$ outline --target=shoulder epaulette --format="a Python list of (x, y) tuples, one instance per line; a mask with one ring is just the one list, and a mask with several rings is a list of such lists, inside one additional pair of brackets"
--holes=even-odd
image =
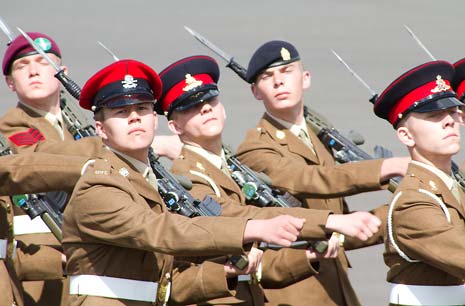
[(17, 146), (23, 146), (32, 145), (44, 140), (45, 140), (45, 138), (42, 133), (38, 130), (33, 128), (29, 128), (29, 130), (22, 132), (15, 133), (8, 137), (11, 142)]

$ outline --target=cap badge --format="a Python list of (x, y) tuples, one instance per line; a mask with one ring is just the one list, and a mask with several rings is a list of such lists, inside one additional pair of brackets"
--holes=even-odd
[(119, 174), (124, 177), (127, 177), (129, 174), (129, 172), (127, 168), (123, 167), (119, 169)]
[(291, 59), (291, 57), (290, 53), (287, 49), (283, 47), (280, 52), (281, 56), (283, 61), (287, 61)]
[(451, 87), (445, 83), (446, 82), (442, 79), (441, 75), (437, 75), (436, 80), (436, 87), (431, 90), (432, 93), (437, 93), (449, 90)]
[(183, 89), (183, 91), (188, 91), (192, 89), (202, 85), (204, 83), (200, 80), (198, 80), (194, 78), (191, 74), (186, 74), (185, 77), (186, 86)]
[(137, 82), (132, 75), (127, 74), (127, 75), (124, 76), (124, 80), (122, 81), (121, 81), (123, 88), (124, 88), (128, 89), (137, 87)]
[(39, 37), (34, 40), (34, 41), (42, 50), (46, 52), (52, 49), (52, 43), (47, 38), (41, 37)]
[(281, 140), (285, 138), (285, 133), (283, 131), (279, 130), (277, 130), (276, 133), (276, 137)]

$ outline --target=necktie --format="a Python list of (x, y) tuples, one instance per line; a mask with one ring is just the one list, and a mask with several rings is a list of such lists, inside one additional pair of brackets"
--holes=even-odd
[(461, 199), (460, 192), (461, 194), (460, 187), (457, 181), (454, 180), (452, 185), (451, 190), (452, 193), (459, 203), (461, 202)]
[(221, 160), (222, 160), (221, 170), (229, 177), (231, 177), (231, 174), (228, 166), (226, 161), (222, 158)]
[(61, 139), (64, 140), (64, 134), (61, 122), (59, 120), (55, 120), (53, 124), (53, 126), (57, 131), (60, 136)]
[(312, 153), (316, 155), (313, 144), (307, 133), (302, 129), (301, 129), (298, 136), (309, 148), (312, 152)]
[(146, 174), (146, 179), (152, 187), (154, 187), (155, 190), (158, 191), (158, 186), (157, 179), (152, 169), (150, 168), (148, 168), (148, 170)]

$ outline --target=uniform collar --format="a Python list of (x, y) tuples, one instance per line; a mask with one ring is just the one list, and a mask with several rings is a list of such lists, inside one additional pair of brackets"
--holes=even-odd
[(221, 169), (222, 165), (223, 165), (224, 161), (226, 161), (225, 155), (223, 149), (221, 152), (221, 156), (219, 156), (201, 147), (195, 146), (188, 144), (184, 144), (184, 147), (198, 154), (203, 157), (215, 166), (216, 168)]
[(301, 124), (295, 124), (281, 119), (274, 116), (270, 113), (267, 111), (266, 110), (266, 114), (272, 118), (274, 120), (280, 124), (284, 127), (288, 129), (294, 135), (298, 137), (299, 137), (300, 131), (303, 130), (309, 136), (305, 120), (304, 121), (303, 119)]
[(51, 123), (53, 127), (57, 123), (59, 124), (62, 129), (63, 127), (63, 120), (61, 112), (56, 115), (53, 114), (34, 107), (23, 102), (19, 101), (19, 104), (43, 117), (50, 123)]
[(454, 179), (448, 174), (435, 167), (425, 163), (413, 160), (412, 159), (411, 163), (426, 169), (430, 171), (439, 177), (445, 184), (449, 190), (451, 190), (454, 182)]
[(143, 177), (146, 177), (148, 172), (150, 168), (148, 165), (148, 160), (146, 164), (128, 155), (118, 151), (110, 147), (108, 148), (116, 154), (120, 156), (130, 163), (138, 172), (142, 174)]

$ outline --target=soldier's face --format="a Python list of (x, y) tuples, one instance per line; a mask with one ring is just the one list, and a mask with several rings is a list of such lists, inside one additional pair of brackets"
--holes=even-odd
[(460, 148), (460, 132), (461, 114), (456, 106), (445, 110), (425, 113), (410, 113), (401, 127), (398, 128), (397, 133), (399, 138), (410, 150), (413, 158), (419, 160), (425, 159), (428, 161), (433, 162), (438, 159), (449, 158), (458, 152)]
[[(5, 78), (9, 88), (16, 93), (20, 101), (33, 105), (43, 102), (51, 97), (57, 97), (60, 89), (60, 82), (54, 76), (56, 73), (55, 69), (40, 55), (36, 53), (36, 55), (27, 56), (14, 61), (11, 68), (11, 74)], [(53, 54), (49, 54), (50, 58), (58, 64), (60, 61), (58, 57)], [(62, 68), (66, 70), (66, 67), (62, 66)]]
[(255, 82), (252, 86), (252, 91), (256, 99), (263, 101), (266, 109), (272, 113), (277, 113), (295, 108), (300, 108), (303, 102), (303, 94), (304, 90), (310, 87), (310, 73), (304, 70), (300, 61), (297, 61), (289, 64), (270, 68), (266, 70), (258, 76)]
[(174, 113), (172, 119), (168, 122), (170, 129), (173, 133), (178, 134), (184, 142), (192, 142), (203, 146), (203, 144), (214, 139), (220, 139), (223, 131), (226, 117), (224, 108), (218, 97), (215, 97), (205, 102), (198, 104), (184, 111)]
[(98, 133), (107, 145), (121, 152), (145, 162), (147, 161), (147, 151), (153, 140), (155, 131), (157, 124), (157, 118), (156, 114), (153, 110), (153, 104), (149, 102), (108, 109), (104, 107), (103, 112), (102, 121), (96, 121), (96, 128)]

